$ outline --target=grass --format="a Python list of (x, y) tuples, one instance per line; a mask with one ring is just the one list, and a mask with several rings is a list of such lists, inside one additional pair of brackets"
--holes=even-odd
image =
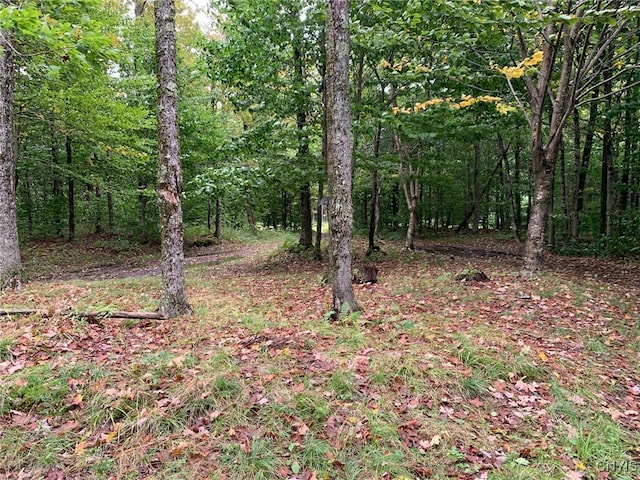
[[(258, 240), (237, 234), (237, 248), (277, 241), (285, 247), (212, 266), (198, 265), (188, 269), (188, 289), (196, 314), (167, 322), (105, 319), (98, 324), (59, 315), (55, 311), (88, 309), (153, 310), (158, 305), (158, 277), (95, 281), (74, 280), (27, 284), (21, 291), (0, 293), (2, 304), (46, 309), (52, 318), (12, 317), (0, 324), (0, 477), (13, 478), (26, 471), (32, 478), (133, 479), (143, 478), (274, 479), (419, 479), (424, 478), (563, 479), (577, 471), (584, 478), (638, 479), (637, 411), (639, 306), (635, 291), (548, 273), (535, 281), (517, 279), (516, 268), (492, 260), (451, 259), (447, 252), (419, 251), (404, 256), (399, 245), (388, 242), (376, 263), (381, 273), (378, 285), (355, 287), (363, 311), (336, 325), (325, 318), (331, 289), (320, 282), (326, 267), (295, 251), (293, 237), (262, 231)], [(488, 273), (492, 281), (479, 284), (454, 282), (453, 274), (471, 265)], [(101, 239), (90, 261), (95, 264), (97, 252), (139, 255), (133, 246)], [(81, 268), (90, 249), (81, 245), (69, 254), (72, 269)], [(49, 244), (29, 246), (36, 259), (56, 249)], [(46, 265), (64, 260), (59, 252)]]

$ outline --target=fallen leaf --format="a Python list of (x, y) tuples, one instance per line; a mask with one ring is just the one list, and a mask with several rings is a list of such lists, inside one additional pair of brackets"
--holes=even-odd
[(83, 441), (78, 442), (78, 444), (76, 445), (74, 450), (75, 454), (80, 455), (82, 455), (84, 452), (87, 446), (87, 441), (83, 440)]

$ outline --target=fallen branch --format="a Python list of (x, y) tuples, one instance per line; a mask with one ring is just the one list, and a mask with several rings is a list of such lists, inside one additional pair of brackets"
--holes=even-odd
[(102, 318), (139, 319), (151, 319), (166, 320), (166, 316), (157, 312), (138, 312), (116, 311), (96, 311), (78, 312), (69, 310), (57, 312), (51, 312), (44, 310), (28, 309), (2, 310), (0, 312), (0, 316), (23, 315), (39, 315), (43, 317), (50, 317), (54, 315), (71, 316), (81, 318), (89, 318), (93, 319)]

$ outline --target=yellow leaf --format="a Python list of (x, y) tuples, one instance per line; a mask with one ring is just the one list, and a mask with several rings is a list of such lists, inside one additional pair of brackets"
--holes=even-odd
[(539, 351), (539, 357), (543, 362), (547, 362), (548, 360), (548, 358), (545, 352), (541, 351), (540, 353)]
[(114, 425), (114, 426), (113, 430), (104, 437), (104, 439), (105, 443), (109, 443), (114, 440), (117, 436), (119, 432), (121, 425), (119, 422), (118, 424)]
[(84, 441), (80, 441), (75, 447), (75, 451), (74, 449), (75, 454), (80, 455), (82, 455), (84, 452), (87, 446), (87, 441), (83, 440)]
[(534, 66), (542, 62), (543, 58), (544, 55), (542, 51), (538, 50), (534, 54), (531, 58), (526, 58), (523, 62), (524, 67), (529, 67)]

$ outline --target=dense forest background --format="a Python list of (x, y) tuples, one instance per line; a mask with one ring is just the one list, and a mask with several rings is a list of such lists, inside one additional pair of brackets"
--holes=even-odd
[[(627, 255), (638, 252), (640, 242), (639, 15), (631, 1), (582, 1), (565, 9), (539, 6), (542, 2), (502, 1), (366, 1), (351, 2), (351, 72), (354, 223), (357, 229), (369, 232), (371, 249), (378, 238), (398, 232), (412, 249), (414, 234), (495, 230), (524, 239), (534, 200), (535, 166), (531, 135), (538, 128), (547, 143), (557, 140), (557, 160), (544, 165), (551, 178), (545, 243), (556, 250)], [(219, 236), (222, 228), (265, 228), (301, 230), (300, 244), (310, 248), (314, 243), (312, 220), (326, 193), (323, 139), (324, 8), (320, 1), (213, 1), (208, 12), (210, 23), (200, 28), (193, 7), (178, 3), (178, 27), (181, 154), (184, 178), (183, 216), (187, 227)], [(18, 33), (15, 75), (15, 136), (18, 155), (17, 186), (19, 238), (66, 237), (108, 233), (143, 242), (158, 240), (158, 216), (155, 198), (157, 148), (155, 111), (156, 91), (153, 12), (115, 1), (96, 2), (58, 2), (39, 6), (68, 29), (61, 33), (72, 46), (67, 51)], [(534, 126), (534, 86), (547, 67), (550, 93), (542, 95), (539, 127)], [(572, 98), (555, 122), (556, 92), (562, 86), (565, 65), (573, 66), (564, 96)], [(573, 37), (572, 28), (579, 23), (581, 30)], [(543, 52), (544, 37), (552, 49)]]

